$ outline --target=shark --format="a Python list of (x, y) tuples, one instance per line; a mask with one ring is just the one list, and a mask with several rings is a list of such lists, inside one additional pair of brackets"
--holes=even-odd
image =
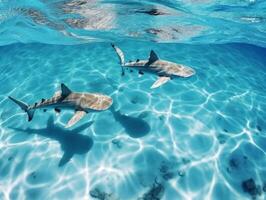
[(51, 98), (47, 99), (40, 99), (42, 100), (32, 105), (29, 105), (25, 103), (10, 96), (9, 97), (12, 101), (16, 103), (20, 108), (28, 114), (28, 121), (31, 121), (33, 118), (35, 110), (39, 109), (43, 109), (45, 111), (48, 109), (54, 109), (57, 114), (61, 113), (61, 109), (70, 109), (76, 111), (72, 117), (68, 122), (65, 127), (68, 128), (74, 125), (80, 120), (88, 113), (93, 112), (97, 112), (106, 110), (113, 104), (112, 98), (103, 94), (97, 93), (80, 93), (74, 92), (67, 87), (63, 82), (61, 85), (61, 90), (56, 92)]
[(125, 57), (123, 52), (120, 48), (113, 44), (111, 44), (119, 58), (121, 67), (122, 75), (122, 77), (125, 73), (124, 67), (125, 68), (129, 69), (128, 68), (137, 70), (140, 75), (143, 75), (145, 72), (158, 75), (158, 79), (152, 84), (151, 89), (157, 88), (166, 83), (175, 77), (184, 77), (186, 78), (191, 76), (195, 74), (195, 70), (190, 67), (172, 62), (160, 59), (156, 53), (154, 52), (156, 51), (151, 50), (150, 53), (148, 60), (140, 60), (125, 62)]

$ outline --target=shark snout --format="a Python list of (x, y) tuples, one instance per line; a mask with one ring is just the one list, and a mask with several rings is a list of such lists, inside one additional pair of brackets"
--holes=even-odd
[(178, 76), (184, 77), (187, 78), (185, 77), (189, 77), (195, 74), (196, 73), (194, 69), (191, 68), (186, 66), (182, 66), (182, 69), (176, 73), (174, 74)]
[(184, 77), (189, 77), (195, 74), (196, 73), (194, 69), (190, 68), (186, 68), (184, 71)]

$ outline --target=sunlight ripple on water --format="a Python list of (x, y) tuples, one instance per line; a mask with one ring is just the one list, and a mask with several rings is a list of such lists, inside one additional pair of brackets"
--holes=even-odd
[[(265, 199), (266, 185), (266, 122), (266, 92), (265, 83), (266, 75), (265, 44), (266, 38), (265, 1), (255, 0), (224, 1), (204, 0), (127, 1), (91, 0), (14, 1), (0, 0), (0, 125), (0, 200), (20, 200), (69, 199), (128, 200), (229, 199)], [(53, 110), (42, 111), (37, 110), (32, 121), (28, 123), (26, 114), (7, 97), (12, 96), (30, 104), (38, 101), (42, 98), (50, 98), (60, 87), (61, 82), (67, 85), (75, 92), (98, 92), (111, 96), (114, 103), (109, 110), (96, 113), (89, 113), (72, 128), (68, 129), (64, 127), (74, 112), (64, 110), (57, 117)], [(155, 75), (126, 71), (125, 76), (121, 76), (121, 71), (116, 54), (109, 42), (113, 42), (124, 51), (126, 60), (147, 59), (152, 48), (160, 58), (193, 67), (197, 74), (188, 78), (176, 78), (156, 89), (149, 89), (156, 79)]]

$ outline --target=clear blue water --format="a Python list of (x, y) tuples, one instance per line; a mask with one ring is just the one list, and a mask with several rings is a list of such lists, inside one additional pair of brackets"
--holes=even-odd
[[(57, 199), (144, 200), (215, 199), (265, 199), (266, 183), (266, 93), (265, 81), (266, 77), (265, 20), (264, 15), (266, 6), (264, 1), (213, 1), (209, 0), (193, 1), (131, 1), (126, 3), (121, 1), (89, 1), (85, 4), (79, 3), (79, 8), (73, 11), (73, 1), (32, 1), (0, 1), (0, 45), (0, 199), (27, 199), (32, 200)], [(63, 128), (71, 116), (72, 111), (62, 111), (58, 117), (51, 109), (45, 113), (37, 111), (32, 121), (27, 123), (26, 114), (6, 97), (11, 95), (31, 104), (43, 98), (50, 98), (60, 87), (60, 83), (64, 83), (74, 91), (81, 92), (99, 92), (111, 96), (114, 102), (113, 107), (106, 111), (97, 113), (90, 113), (72, 128)], [(155, 50), (161, 58), (193, 67), (197, 74), (187, 79), (180, 78), (174, 79), (154, 91), (150, 89), (157, 76), (147, 74), (127, 73), (122, 77), (117, 57), (109, 42), (115, 42), (124, 52), (127, 60), (146, 59), (151, 49)], [(72, 27), (63, 19), (74, 17), (84, 20), (79, 27)], [(87, 18), (78, 13), (83, 9), (87, 11)], [(179, 31), (174, 32), (173, 25), (177, 26)], [(152, 26), (161, 27), (159, 31)], [(67, 10), (63, 13), (59, 8)]]

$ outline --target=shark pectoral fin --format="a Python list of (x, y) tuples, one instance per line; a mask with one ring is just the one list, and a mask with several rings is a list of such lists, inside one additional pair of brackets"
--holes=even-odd
[(66, 126), (64, 127), (68, 128), (74, 125), (75, 124), (86, 115), (86, 112), (84, 111), (76, 111), (74, 115), (72, 117), (68, 122)]
[(163, 76), (161, 77), (160, 77), (155, 81), (157, 82), (153, 82), (155, 83), (151, 86), (151, 90), (152, 89), (159, 87), (164, 84), (171, 79), (169, 78), (171, 77)]

